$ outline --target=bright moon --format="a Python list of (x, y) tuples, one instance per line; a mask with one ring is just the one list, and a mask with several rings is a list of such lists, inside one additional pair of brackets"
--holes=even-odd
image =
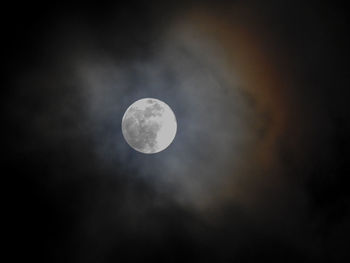
[(165, 103), (157, 99), (151, 98), (144, 98), (137, 101), (130, 105), (126, 111), (122, 119), (122, 133), (127, 143), (134, 149), (142, 153), (151, 154), (160, 152), (167, 148), (171, 143), (176, 135), (177, 125), (176, 117), (170, 107)]

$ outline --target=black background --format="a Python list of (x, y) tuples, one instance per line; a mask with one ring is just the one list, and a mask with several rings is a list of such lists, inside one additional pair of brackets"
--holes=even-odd
[[(292, 69), (304, 86), (296, 91), (304, 100), (318, 105), (326, 115), (325, 120), (318, 121), (313, 134), (323, 133), (323, 129), (329, 131), (325, 148), (319, 141), (308, 150), (308, 167), (302, 170), (306, 175), (305, 187), (310, 204), (307, 213), (303, 214), (303, 226), (292, 240), (285, 240), (276, 235), (272, 226), (257, 223), (238, 209), (228, 207), (224, 212), (219, 224), (208, 225), (196, 216), (164, 196), (166, 205), (161, 208), (149, 208), (140, 220), (144, 222), (137, 227), (127, 227), (128, 215), (121, 210), (116, 214), (111, 211), (108, 197), (101, 197), (100, 188), (111, 188), (116, 194), (118, 200), (112, 204), (124, 206), (126, 193), (130, 191), (139, 205), (144, 207), (155, 197), (152, 189), (143, 180), (136, 180), (129, 176), (135, 172), (130, 168), (117, 170), (121, 177), (100, 169), (101, 164), (96, 157), (88, 136), (78, 136), (60, 141), (53, 141), (30, 128), (31, 116), (46, 110), (64, 98), (61, 91), (34, 89), (24, 91), (17, 81), (20, 76), (29, 72), (36, 67), (50, 68), (55, 71), (57, 60), (52, 59), (55, 46), (53, 39), (57, 33), (57, 25), (68, 23), (73, 19), (82, 22), (99, 41), (100, 48), (114, 54), (116, 59), (123, 61), (148, 55), (145, 49), (156, 38), (157, 32), (154, 27), (176, 12), (181, 12), (188, 6), (214, 5), (219, 6), (228, 3), (195, 1), (177, 2), (128, 1), (127, 3), (38, 3), (30, 2), (5, 4), (2, 8), (2, 36), (5, 76), (3, 87), (4, 98), (2, 113), (6, 115), (3, 123), (6, 167), (2, 177), (11, 179), (9, 183), (3, 183), (6, 194), (3, 200), (9, 207), (9, 244), (13, 250), (12, 259), (23, 258), (40, 262), (125, 262), (129, 261), (196, 262), (347, 262), (349, 258), (349, 187), (347, 180), (349, 173), (349, 69), (348, 12), (345, 7), (333, 1), (321, 3), (317, 1), (251, 1), (251, 5), (260, 10), (276, 39), (290, 51), (294, 58)], [(87, 242), (81, 226), (90, 201), (94, 201), (107, 198), (101, 205), (99, 224), (95, 240)], [(75, 174), (74, 180), (48, 181), (55, 173)], [(117, 29), (121, 36), (110, 42), (109, 33)], [(77, 125), (68, 119), (66, 123), (58, 122), (56, 127)], [(75, 114), (79, 115), (81, 108), (77, 102)], [(232, 217), (240, 228), (232, 227)], [(71, 88), (65, 87), (63, 94), (69, 93)], [(162, 238), (156, 234), (161, 228)], [(22, 114), (19, 108), (31, 114)], [(303, 244), (306, 239), (311, 241), (308, 245)], [(95, 176), (102, 173), (104, 179)]]

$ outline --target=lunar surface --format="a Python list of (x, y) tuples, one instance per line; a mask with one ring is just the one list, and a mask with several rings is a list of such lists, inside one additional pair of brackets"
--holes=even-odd
[(151, 98), (146, 98), (138, 100), (129, 106), (124, 115), (122, 121), (122, 133), (127, 143), (134, 149), (142, 153), (149, 154), (157, 153), (167, 148), (171, 143), (175, 137), (177, 129), (176, 117), (170, 107), (165, 103), (157, 99)]

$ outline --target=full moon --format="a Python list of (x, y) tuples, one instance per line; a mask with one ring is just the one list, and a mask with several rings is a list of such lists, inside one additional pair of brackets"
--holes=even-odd
[(151, 98), (145, 98), (138, 100), (129, 106), (122, 119), (122, 133), (127, 143), (134, 149), (142, 153), (149, 154), (157, 153), (162, 151), (168, 147), (174, 139), (177, 131), (177, 123), (175, 115), (169, 106), (165, 103), (157, 99)]

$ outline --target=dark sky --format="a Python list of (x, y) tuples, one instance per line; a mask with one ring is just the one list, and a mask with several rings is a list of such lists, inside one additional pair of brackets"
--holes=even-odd
[[(13, 261), (22, 258), (39, 262), (269, 262), (346, 262), (350, 259), (348, 247), (350, 230), (348, 177), (349, 173), (349, 71), (348, 10), (333, 1), (202, 1), (132, 1), (108, 3), (14, 3), (3, 6), (3, 51), (5, 71), (3, 94), (5, 169), (2, 177), (11, 179), (2, 186), (9, 192), (4, 199), (10, 209), (6, 216), (11, 223), (7, 226), (11, 233), (7, 242), (13, 250)], [(178, 123), (178, 131), (174, 141), (165, 151), (152, 155), (141, 154), (128, 146), (121, 133), (121, 119), (128, 105), (145, 96), (163, 100), (174, 110)]]

